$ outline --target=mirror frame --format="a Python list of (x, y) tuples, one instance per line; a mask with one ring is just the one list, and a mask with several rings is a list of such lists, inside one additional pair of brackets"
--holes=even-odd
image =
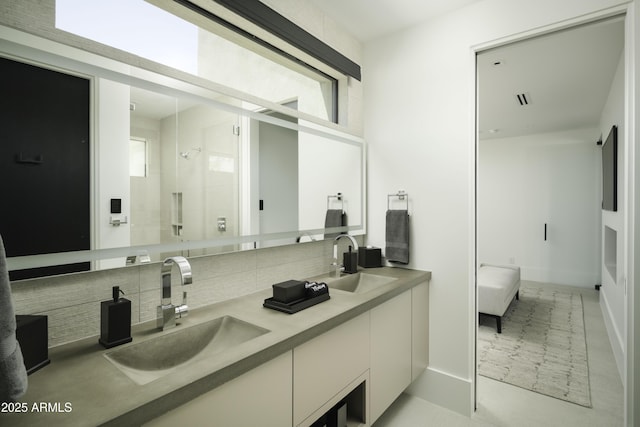
[[(0, 54), (5, 57), (54, 69), (88, 78), (94, 85), (97, 77), (124, 84), (175, 96), (189, 96), (197, 98), (216, 108), (265, 122), (356, 146), (361, 148), (360, 168), (361, 191), (360, 195), (361, 213), (360, 224), (352, 226), (298, 230), (276, 233), (225, 237), (207, 240), (86, 250), (60, 253), (53, 253), (6, 258), (8, 270), (16, 270), (89, 261), (97, 261), (155, 253), (182, 252), (197, 249), (205, 249), (236, 244), (241, 246), (241, 250), (251, 249), (251, 243), (275, 240), (342, 232), (358, 235), (366, 234), (366, 145), (363, 138), (349, 133), (343, 127), (253, 96), (228, 88), (189, 74), (138, 58), (137, 62), (147, 66), (129, 64), (51, 40), (38, 37), (5, 27), (0, 27)], [(212, 94), (223, 95), (261, 108), (291, 116), (308, 125), (302, 125), (225, 103), (207, 96)], [(154, 68), (163, 69), (163, 74), (150, 70)], [(102, 271), (93, 268), (89, 271)]]

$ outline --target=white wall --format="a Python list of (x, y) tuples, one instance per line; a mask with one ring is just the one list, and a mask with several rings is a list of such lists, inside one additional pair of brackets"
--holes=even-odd
[[(277, 62), (255, 53), (250, 50), (207, 31), (199, 30), (199, 46), (200, 52), (198, 64), (198, 75), (215, 82), (278, 103), (296, 99), (298, 110), (326, 120), (331, 120), (331, 105), (326, 105), (331, 96), (330, 87), (327, 82), (321, 83), (315, 79), (313, 74), (305, 75), (305, 71), (293, 71)], [(224, 68), (219, 64), (225, 64)]]
[[(327, 207), (327, 196), (342, 193), (343, 197), (342, 203), (331, 198), (330, 209), (338, 209), (341, 205), (347, 214), (347, 226), (363, 226), (363, 199), (362, 195), (363, 167), (363, 148), (355, 138), (353, 144), (312, 133), (309, 129), (320, 129), (315, 125), (306, 121), (301, 121), (301, 130), (295, 131), (255, 120), (250, 120), (250, 140), (251, 170), (261, 173), (251, 173), (249, 190), (253, 193), (248, 201), (251, 214), (250, 222), (245, 223), (245, 234), (279, 232), (283, 231), (320, 229), (324, 227)], [(283, 200), (275, 202), (281, 216), (270, 224), (265, 223), (266, 210), (275, 203), (265, 199), (265, 212), (261, 212), (258, 219), (258, 205), (254, 202), (265, 197), (263, 184), (267, 178), (264, 174), (263, 144), (266, 138), (275, 138), (281, 142), (291, 138), (292, 134), (294, 138), (295, 150), (279, 155), (279, 161), (273, 160), (274, 164), (291, 159), (295, 169), (295, 179), (287, 185), (279, 184), (279, 192), (285, 195), (295, 192), (295, 196), (288, 203)], [(286, 239), (263, 243), (261, 247), (286, 243)], [(271, 178), (275, 181), (284, 179), (284, 166), (279, 166), (280, 176)], [(295, 203), (295, 212), (288, 214), (282, 210), (287, 210), (291, 203)], [(332, 131), (337, 136), (343, 138), (348, 135)], [(324, 235), (319, 234), (309, 237), (322, 239)], [(251, 228), (259, 222), (260, 228)], [(270, 157), (278, 153), (272, 152)], [(294, 225), (286, 228), (286, 224)], [(259, 159), (256, 153), (260, 153)]]
[[(624, 379), (624, 360), (626, 344), (626, 311), (627, 293), (625, 280), (626, 260), (624, 255), (626, 244), (625, 212), (627, 207), (627, 193), (624, 178), (628, 155), (628, 150), (625, 138), (624, 79), (624, 57), (621, 56), (618, 66), (601, 119), (601, 130), (603, 141), (606, 139), (613, 125), (618, 126), (618, 197), (617, 212), (602, 210), (602, 238), (605, 242), (605, 227), (608, 227), (616, 232), (616, 265), (614, 277), (604, 265), (604, 252), (601, 257), (602, 275), (601, 297), (600, 302), (605, 323), (621, 377)], [(603, 243), (603, 253), (606, 248)]]
[[(301, 230), (324, 228), (327, 207), (327, 196), (342, 193), (343, 197), (343, 205), (331, 198), (329, 209), (339, 209), (342, 205), (347, 214), (347, 226), (363, 225), (362, 216), (362, 147), (332, 140), (326, 137), (314, 135), (307, 131), (301, 131), (298, 136), (299, 142), (299, 155), (298, 159), (300, 171), (299, 176), (299, 224)], [(309, 123), (301, 123), (309, 128), (314, 126)]]
[[(519, 137), (482, 140), (479, 145), (477, 205), (478, 223), (478, 260), (485, 263), (514, 264), (521, 267), (521, 279), (591, 288), (600, 282), (600, 182), (599, 165), (600, 149), (596, 144), (600, 134), (599, 129), (582, 129), (570, 131), (531, 135)], [(547, 241), (544, 240), (544, 227), (547, 223)]]
[[(122, 202), (122, 217), (130, 215), (129, 148), (129, 87), (103, 79), (96, 79), (96, 97), (97, 101), (96, 118), (96, 141), (94, 145), (96, 158), (96, 165), (95, 172), (98, 185), (96, 189), (95, 202), (95, 227), (96, 231), (95, 248), (109, 248), (130, 246), (130, 230), (129, 225), (114, 226), (110, 224), (110, 199), (119, 198)], [(114, 259), (97, 261), (95, 266), (100, 269), (106, 268), (121, 267), (125, 265), (125, 259)]]
[[(147, 173), (145, 177), (130, 177), (131, 193), (131, 213), (130, 217), (131, 245), (161, 244), (161, 211), (160, 207), (162, 170), (160, 163), (161, 146), (160, 135), (160, 121), (154, 119), (131, 116), (131, 136), (145, 139), (147, 146)], [(159, 254), (150, 254), (152, 262), (161, 261)]]
[[(298, 230), (298, 183), (299, 179), (298, 166), (298, 132), (290, 129), (260, 121), (259, 126), (259, 188), (259, 200), (264, 201), (263, 210), (259, 211), (260, 227), (260, 233), (273, 233), (294, 230)], [(261, 247), (295, 243), (295, 238), (263, 242)]]
[(368, 244), (384, 247), (386, 194), (402, 188), (409, 193), (412, 205), (411, 260), (409, 267), (433, 271), (430, 287), (430, 360), (428, 370), (411, 391), (429, 400), (465, 414), (472, 413), (474, 394), (474, 252), (473, 247), (474, 185), (474, 48), (506, 37), (523, 36), (527, 32), (581, 17), (626, 2), (619, 0), (516, 1), (510, 0), (485, 0), (418, 26), (366, 44), (363, 70), (365, 138), (369, 145)]

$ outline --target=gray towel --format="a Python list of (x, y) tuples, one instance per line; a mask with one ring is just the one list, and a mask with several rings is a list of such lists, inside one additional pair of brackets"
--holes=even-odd
[(391, 262), (396, 262), (405, 264), (409, 264), (409, 215), (407, 210), (388, 210), (386, 213), (386, 242), (385, 255), (387, 260)]
[[(346, 225), (346, 216), (342, 209), (330, 209), (326, 211), (325, 225), (325, 229), (337, 227), (341, 227)], [(342, 233), (336, 232), (334, 233), (325, 233), (324, 238), (332, 238), (336, 237)]]
[(7, 402), (15, 401), (26, 392), (28, 382), (26, 370), (21, 350), (15, 334), (16, 328), (16, 320), (13, 307), (10, 283), (6, 263), (6, 257), (3, 242), (0, 235), (0, 402)]

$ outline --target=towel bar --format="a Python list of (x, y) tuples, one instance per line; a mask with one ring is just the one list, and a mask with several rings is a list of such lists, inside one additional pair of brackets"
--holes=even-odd
[(388, 194), (387, 207), (388, 210), (390, 210), (391, 200), (392, 197), (396, 197), (401, 201), (405, 201), (406, 203), (406, 209), (408, 212), (409, 208), (409, 204), (408, 193), (407, 193), (402, 190), (401, 190), (396, 193), (392, 194)]
[(337, 199), (341, 204), (341, 208), (340, 208), (344, 213), (344, 202), (343, 198), (342, 193), (338, 193), (335, 195), (328, 195), (327, 198), (327, 210), (329, 210), (330, 209), (331, 199)]

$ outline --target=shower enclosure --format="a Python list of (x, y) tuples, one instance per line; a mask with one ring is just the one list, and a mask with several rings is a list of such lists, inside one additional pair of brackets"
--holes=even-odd
[[(131, 244), (135, 246), (159, 243), (172, 243), (177, 241), (208, 240), (222, 237), (239, 235), (239, 118), (237, 114), (186, 99), (180, 99), (136, 88), (131, 88), (131, 137), (133, 141), (145, 140), (146, 154), (141, 155), (137, 149), (137, 159), (144, 159), (145, 166), (136, 168), (146, 172), (143, 176), (131, 174)], [(193, 256), (237, 250), (234, 245), (205, 249), (190, 250), (185, 256)], [(130, 159), (132, 165), (135, 160), (132, 152)]]

